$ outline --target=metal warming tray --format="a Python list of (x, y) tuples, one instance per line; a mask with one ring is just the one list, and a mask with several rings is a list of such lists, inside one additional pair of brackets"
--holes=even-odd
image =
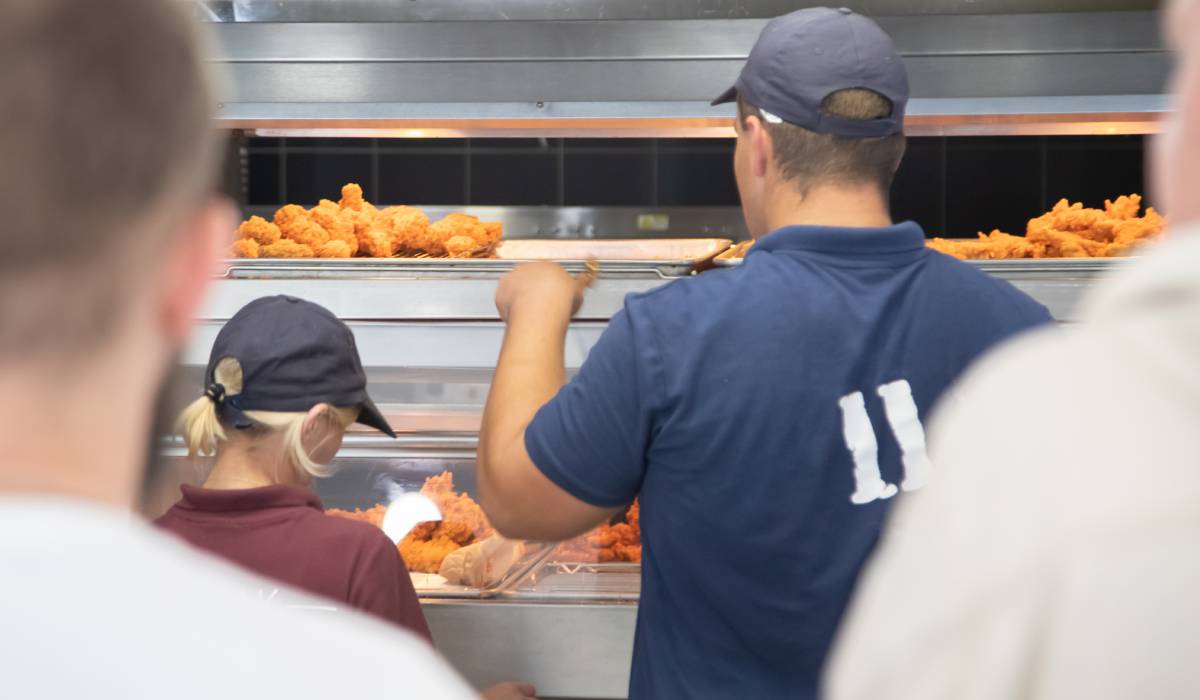
[(701, 238), (695, 239), (621, 240), (503, 240), (496, 248), (496, 257), (461, 259), (446, 258), (232, 259), (223, 262), (217, 272), (220, 277), (234, 279), (410, 278), (428, 276), (497, 277), (511, 270), (517, 263), (539, 260), (555, 260), (572, 272), (584, 271), (587, 260), (597, 260), (604, 276), (671, 278), (685, 276), (730, 246), (729, 239)]
[(641, 565), (636, 563), (586, 563), (559, 561), (552, 558), (538, 564), (521, 579), (506, 589), (499, 590), (499, 596), (505, 599), (527, 601), (572, 601), (589, 600), (607, 602), (636, 603), (640, 598), (641, 576)]

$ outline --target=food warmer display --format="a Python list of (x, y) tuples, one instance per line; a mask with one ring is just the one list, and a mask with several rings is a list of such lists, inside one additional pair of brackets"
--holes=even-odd
[[(325, 504), (337, 514), (379, 524), (394, 538), (411, 569), (439, 649), (472, 681), (481, 685), (516, 678), (534, 682), (544, 697), (624, 697), (639, 590), (640, 545), (636, 504), (594, 532), (567, 543), (510, 542), (496, 536), (475, 502), (474, 458), (482, 409), (504, 332), (492, 302), (496, 280), (518, 260), (551, 257), (580, 272), (595, 261), (600, 273), (566, 339), (568, 372), (577, 369), (626, 295), (738, 262), (734, 253), (716, 259), (744, 234), (735, 211), (473, 208), (480, 221), (503, 223), (503, 239), (455, 258), (397, 250), (398, 258), (228, 259), (183, 362), (196, 375), (221, 324), (253, 297), (281, 293), (303, 296), (334, 311), (354, 330), (375, 398), (400, 436), (396, 440), (354, 431), (340, 454), (338, 474), (317, 484)], [(731, 83), (766, 18), (804, 3), (745, 0), (737, 2), (493, 2), (399, 3), (394, 2), (204, 2), (227, 78), (218, 126), (259, 135), (421, 137), (453, 136), (732, 137), (732, 109), (708, 107), (707, 100)], [(850, 4), (879, 18), (906, 56), (914, 85), (908, 132), (919, 135), (1152, 133), (1165, 103), (1162, 93), (1168, 63), (1151, 2), (878, 2)], [(1080, 292), (1120, 260), (1080, 258), (973, 261), (1037, 297), (1062, 321), (1073, 321)], [(449, 212), (425, 210), (432, 222)]]

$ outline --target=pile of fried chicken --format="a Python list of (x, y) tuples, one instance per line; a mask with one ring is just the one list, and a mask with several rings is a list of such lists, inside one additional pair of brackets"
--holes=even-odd
[(457, 258), (488, 257), (502, 237), (502, 223), (484, 222), (473, 216), (455, 212), (432, 224), (420, 209), (407, 206), (396, 206), (379, 209), (365, 199), (359, 184), (351, 183), (343, 187), (340, 202), (324, 199), (310, 209), (292, 203), (281, 207), (270, 222), (254, 215), (239, 226), (236, 240), (228, 252), (232, 258), (252, 258), (448, 257)]
[[(410, 572), (438, 573), (446, 556), (452, 552), (493, 535), (494, 531), (480, 507), (468, 494), (455, 492), (453, 476), (448, 470), (427, 478), (420, 491), (436, 505), (443, 520), (419, 523), (397, 546)], [(382, 503), (370, 508), (353, 510), (327, 509), (327, 514), (353, 519), (381, 526), (386, 508)]]
[(590, 563), (597, 562), (640, 562), (642, 557), (642, 549), (640, 527), (640, 506), (636, 500), (625, 515), (625, 522), (603, 525), (574, 539), (562, 543), (555, 550), (554, 557), (561, 561)]
[(1150, 206), (1140, 217), (1141, 196), (1134, 194), (1119, 197), (1114, 201), (1106, 200), (1103, 209), (1086, 208), (1080, 203), (1071, 204), (1065, 199), (1059, 201), (1052, 210), (1028, 222), (1025, 236), (1016, 236), (996, 230), (988, 234), (980, 233), (977, 239), (952, 239), (934, 238), (926, 243), (930, 248), (960, 259), (1079, 258), (1116, 257), (1126, 255), (1137, 245), (1160, 236), (1165, 226), (1165, 219)]

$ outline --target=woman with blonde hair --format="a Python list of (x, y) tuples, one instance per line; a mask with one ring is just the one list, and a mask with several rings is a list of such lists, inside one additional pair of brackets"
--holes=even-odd
[(276, 296), (257, 299), (239, 311), (223, 328), (215, 341), (205, 376), (205, 393), (184, 411), (178, 423), (191, 455), (216, 455), (215, 465), (202, 487), (182, 486), (182, 499), (155, 523), (197, 546), (280, 582), (392, 621), (429, 640), (430, 634), (407, 570), (393, 542), (374, 526), (328, 515), (310, 485), (313, 478), (328, 476), (347, 427), (357, 421), (394, 437), (394, 433), (366, 392), (366, 379), (351, 331), (327, 309), (293, 297)]

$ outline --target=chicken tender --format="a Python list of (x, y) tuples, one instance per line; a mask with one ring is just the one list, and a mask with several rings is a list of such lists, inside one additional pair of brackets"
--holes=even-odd
[(272, 244), (260, 247), (259, 253), (259, 257), (264, 258), (314, 258), (314, 252), (312, 248), (306, 245), (300, 244), (293, 240), (284, 238)]
[(239, 226), (237, 233), (239, 239), (250, 239), (260, 245), (266, 245), (278, 241), (282, 236), (281, 231), (277, 225), (259, 216), (252, 216)]
[(229, 256), (233, 258), (258, 258), (260, 249), (258, 242), (252, 238), (241, 238), (233, 242), (228, 252)]
[(300, 206), (295, 204), (287, 204), (276, 211), (273, 219), (276, 226), (280, 229), (282, 237), (287, 237), (290, 230), (297, 227), (306, 225), (312, 221), (307, 210)]

